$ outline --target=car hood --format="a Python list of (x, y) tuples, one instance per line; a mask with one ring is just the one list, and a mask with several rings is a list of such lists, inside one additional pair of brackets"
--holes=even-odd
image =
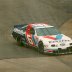
[(39, 36), (39, 39), (44, 42), (57, 41), (63, 42), (64, 40), (64, 42), (68, 41), (72, 41), (71, 38), (63, 34), (59, 34), (57, 35), (44, 36)]

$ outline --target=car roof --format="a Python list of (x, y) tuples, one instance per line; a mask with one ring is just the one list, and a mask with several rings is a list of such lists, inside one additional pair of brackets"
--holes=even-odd
[(51, 27), (55, 27), (45, 23), (35, 23), (33, 24), (29, 24), (34, 28), (44, 28)]

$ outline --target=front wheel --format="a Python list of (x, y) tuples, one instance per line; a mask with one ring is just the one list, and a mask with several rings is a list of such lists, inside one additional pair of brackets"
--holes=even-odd
[(44, 53), (44, 46), (42, 41), (41, 40), (38, 44), (38, 50), (40, 53)]

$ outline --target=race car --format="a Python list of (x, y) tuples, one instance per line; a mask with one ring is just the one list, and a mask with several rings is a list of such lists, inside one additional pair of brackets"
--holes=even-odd
[(15, 25), (13, 30), (12, 34), (15, 40), (20, 44), (32, 46), (32, 47), (37, 48), (40, 53), (53, 53), (62, 54), (65, 53), (63, 54), (67, 53), (66, 54), (68, 53), (72, 53), (72, 39), (69, 37), (65, 35), (58, 31), (58, 29), (53, 26), (49, 25), (50, 24), (40, 23), (34, 23), (30, 24), (25, 24)]

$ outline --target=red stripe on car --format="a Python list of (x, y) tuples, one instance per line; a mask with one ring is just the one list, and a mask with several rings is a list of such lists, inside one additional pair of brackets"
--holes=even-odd
[(51, 40), (56, 40), (56, 38), (54, 37), (48, 36), (44, 36), (44, 38), (53, 39)]

